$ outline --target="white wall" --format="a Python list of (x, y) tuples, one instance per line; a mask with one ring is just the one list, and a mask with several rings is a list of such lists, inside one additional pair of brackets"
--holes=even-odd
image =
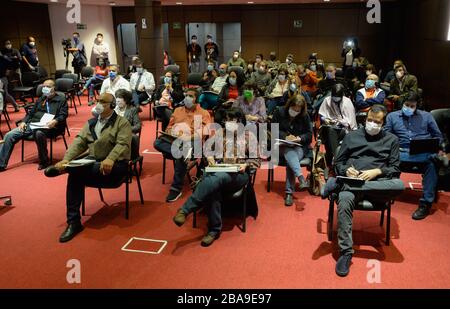
[[(117, 63), (115, 43), (115, 31), (113, 27), (112, 11), (111, 7), (107, 6), (81, 5), (81, 24), (87, 25), (87, 29), (76, 30), (76, 24), (69, 24), (66, 19), (67, 12), (69, 11), (65, 4), (49, 3), (49, 12), (52, 35), (55, 58), (56, 69), (65, 69), (65, 60), (61, 43), (62, 38), (72, 38), (72, 32), (80, 32), (81, 40), (85, 45), (88, 62), (91, 60), (91, 53), (97, 33), (102, 33), (104, 36), (104, 42), (108, 43), (110, 47), (110, 52), (109, 57), (110, 63)], [(73, 57), (69, 56), (69, 70), (73, 70), (71, 64)]]

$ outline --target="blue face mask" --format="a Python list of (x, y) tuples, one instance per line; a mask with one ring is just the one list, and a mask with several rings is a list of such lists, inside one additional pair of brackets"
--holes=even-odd
[(109, 74), (110, 79), (114, 80), (117, 76), (117, 72), (110, 71)]
[(375, 81), (373, 80), (366, 80), (366, 81), (365, 85), (366, 89), (371, 89), (375, 87)]
[(293, 92), (297, 91), (297, 85), (293, 83), (291, 84), (290, 85), (290, 91)]
[(213, 70), (213, 66), (212, 65), (208, 65), (207, 68), (208, 71), (212, 71)]
[(334, 79), (334, 74), (331, 72), (326, 72), (326, 78), (329, 79)]
[(415, 110), (415, 109), (405, 106), (403, 106), (402, 111), (405, 116), (410, 117), (414, 114)]
[(171, 77), (167, 77), (167, 75), (164, 79), (164, 83), (166, 84), (170, 84), (172, 80)]

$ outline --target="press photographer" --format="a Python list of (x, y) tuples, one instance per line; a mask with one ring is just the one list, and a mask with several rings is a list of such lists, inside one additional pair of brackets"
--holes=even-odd
[[(80, 35), (78, 32), (74, 32), (73, 35), (72, 41), (69, 47), (68, 43), (68, 40), (63, 40), (63, 45), (65, 45), (65, 49), (66, 53), (68, 52), (72, 53), (73, 58), (72, 65), (74, 69), (74, 73), (78, 75), (80, 75), (82, 68), (86, 66), (87, 64), (87, 58), (84, 44), (80, 41)], [(66, 56), (67, 58), (67, 53)], [(67, 64), (67, 59), (66, 62)]]

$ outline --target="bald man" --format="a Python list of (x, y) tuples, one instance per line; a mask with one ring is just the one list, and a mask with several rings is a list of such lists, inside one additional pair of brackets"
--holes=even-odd
[[(43, 84), (41, 97), (36, 102), (32, 108), (23, 120), (19, 122), (18, 127), (12, 130), (6, 134), (3, 142), (0, 146), (0, 171), (4, 171), (7, 167), (10, 156), (16, 143), (25, 138), (33, 136), (38, 149), (39, 161), (39, 170), (46, 168), (50, 164), (48, 156), (47, 145), (47, 138), (53, 137), (62, 134), (64, 131), (68, 114), (68, 107), (66, 101), (65, 96), (59, 96), (55, 91), (55, 82), (49, 78)], [(53, 118), (46, 123), (46, 128), (38, 129), (32, 129), (29, 123), (40, 122), (44, 114), (51, 114)]]
[(370, 108), (376, 104), (384, 105), (384, 102), (386, 95), (384, 91), (378, 87), (379, 80), (378, 76), (374, 74), (369, 74), (365, 82), (365, 87), (358, 90), (356, 94), (355, 105), (357, 111), (362, 111), (366, 110)]
[(80, 208), (84, 194), (84, 189), (86, 185), (108, 185), (115, 184), (121, 180), (126, 174), (131, 152), (132, 129), (127, 119), (119, 116), (114, 112), (115, 100), (111, 94), (105, 93), (100, 96), (95, 107), (96, 114), (99, 116), (89, 120), (85, 125), (65, 154), (64, 159), (54, 166), (47, 168), (45, 172), (48, 177), (56, 176), (64, 172), (67, 164), (88, 150), (88, 157), (95, 160), (94, 164), (73, 168), (66, 168), (69, 174), (67, 186), (66, 202), (67, 210), (67, 227), (60, 237), (59, 242), (66, 242), (70, 240), (77, 234), (83, 230), (81, 222)]

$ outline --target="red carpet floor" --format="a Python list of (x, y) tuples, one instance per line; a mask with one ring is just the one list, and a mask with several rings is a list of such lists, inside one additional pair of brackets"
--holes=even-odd
[[(105, 190), (105, 199), (111, 205), (103, 206), (95, 189), (87, 189), (87, 216), (83, 219), (86, 229), (69, 243), (60, 244), (57, 239), (65, 227), (65, 200), (66, 176), (50, 179), (37, 170), (37, 151), (33, 142), (26, 142), (24, 163), (20, 163), (20, 143), (14, 150), (8, 169), (0, 175), (0, 195), (9, 194), (13, 195), (13, 206), (0, 206), (0, 288), (450, 288), (450, 226), (449, 193), (441, 193), (439, 202), (433, 206), (433, 213), (425, 220), (416, 223), (411, 217), (421, 193), (407, 190), (393, 206), (392, 221), (392, 240), (390, 246), (384, 246), (384, 229), (379, 227), (379, 213), (356, 212), (354, 220), (355, 255), (349, 276), (341, 279), (334, 274), (334, 267), (338, 254), (336, 241), (328, 242), (326, 234), (327, 202), (303, 192), (296, 193), (296, 206), (289, 208), (283, 206), (284, 168), (276, 168), (274, 192), (266, 193), (266, 171), (259, 170), (255, 186), (260, 212), (256, 221), (249, 217), (247, 233), (243, 233), (236, 227), (237, 219), (227, 218), (221, 238), (208, 248), (201, 247), (199, 243), (205, 231), (206, 219), (204, 215), (200, 216), (198, 228), (192, 228), (192, 218), (181, 229), (172, 223), (172, 217), (190, 192), (186, 189), (182, 199), (170, 205), (164, 202), (170, 184), (161, 185), (162, 157), (156, 153), (144, 154), (144, 169), (142, 177), (145, 205), (140, 205), (135, 182), (131, 186), (131, 215), (129, 221), (124, 218), (125, 187), (115, 190)], [(159, 255), (121, 251), (122, 246), (132, 237), (166, 240), (168, 244)], [(149, 122), (147, 107), (141, 115), (144, 127), (141, 143), (141, 151), (153, 152), (155, 122)], [(88, 118), (90, 110), (84, 100), (77, 116), (71, 108), (68, 122), (71, 130), (70, 142)], [(66, 277), (68, 270), (66, 264), (72, 258), (81, 262), (81, 284), (68, 284)], [(381, 260), (381, 284), (370, 284), (367, 280), (369, 259)], [(54, 152), (55, 161), (61, 159), (64, 152), (62, 139), (57, 141)], [(420, 182), (420, 176), (406, 174), (401, 177), (406, 182)], [(169, 184), (173, 173), (172, 166), (168, 164), (167, 177)], [(22, 112), (10, 114), (14, 121), (24, 116)]]

